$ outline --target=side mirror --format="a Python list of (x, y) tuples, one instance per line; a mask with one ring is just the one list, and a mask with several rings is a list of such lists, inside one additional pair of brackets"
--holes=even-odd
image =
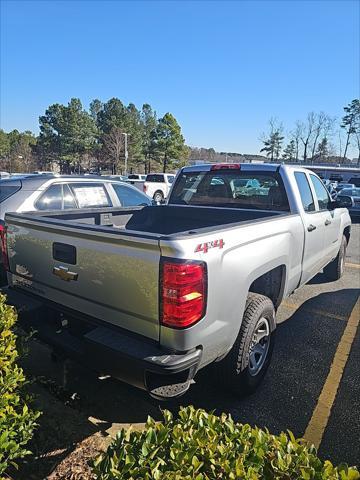
[(350, 208), (354, 207), (354, 202), (353, 197), (349, 196), (342, 195), (338, 195), (335, 201), (330, 202), (331, 206), (331, 209), (338, 208)]

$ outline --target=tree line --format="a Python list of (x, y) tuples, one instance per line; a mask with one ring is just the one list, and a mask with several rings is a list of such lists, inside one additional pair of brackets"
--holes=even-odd
[(288, 143), (284, 146), (285, 135), (283, 126), (275, 119), (270, 119), (269, 124), (269, 133), (263, 134), (261, 140), (263, 144), (262, 152), (272, 161), (284, 160), (292, 162), (301, 161), (305, 163), (325, 162), (348, 163), (347, 157), (350, 144), (354, 145), (358, 151), (358, 158), (357, 163), (360, 167), (360, 99), (355, 99), (344, 108), (344, 114), (339, 125), (337, 124), (336, 119), (323, 112), (318, 113), (310, 112), (305, 121), (297, 121), (294, 129), (288, 132)]
[[(167, 113), (159, 119), (150, 104), (145, 104), (139, 109), (132, 103), (125, 105), (119, 98), (113, 98), (104, 103), (95, 98), (86, 110), (79, 99), (73, 97), (67, 105), (57, 104), (50, 105), (39, 119), (40, 134), (36, 136), (30, 131), (20, 132), (16, 130), (6, 133), (0, 129), (0, 170), (15, 172), (30, 172), (36, 170), (51, 170), (56, 163), (61, 173), (105, 172), (116, 174), (125, 174), (125, 159), (127, 159), (127, 173), (133, 171), (142, 172), (174, 170), (186, 164), (189, 160), (222, 161), (242, 161), (261, 160), (262, 156), (223, 152), (217, 152), (212, 148), (187, 147), (179, 123), (171, 113)], [(268, 133), (261, 136), (262, 145), (261, 152), (271, 161), (280, 161), (312, 163), (318, 162), (349, 163), (347, 158), (350, 144), (358, 148), (358, 163), (360, 167), (360, 99), (355, 99), (344, 107), (344, 113), (340, 123), (323, 112), (317, 113), (311, 112), (304, 121), (297, 121), (293, 129), (286, 134), (281, 123), (274, 119), (270, 120)]]
[(0, 149), (1, 169), (9, 171), (30, 171), (38, 168), (44, 170), (50, 169), (54, 163), (58, 165), (61, 173), (82, 173), (87, 171), (106, 172), (117, 174), (125, 173), (125, 158), (128, 159), (128, 172), (133, 170), (145, 172), (174, 169), (185, 163), (188, 157), (188, 149), (176, 118), (170, 112), (158, 119), (156, 113), (149, 104), (144, 104), (139, 111), (133, 103), (125, 105), (117, 98), (113, 98), (104, 103), (97, 99), (92, 101), (88, 110), (84, 109), (80, 99), (74, 98), (67, 105), (57, 104), (50, 105), (39, 119), (40, 134), (36, 137), (28, 131), (21, 133), (16, 130), (9, 133), (0, 130)]

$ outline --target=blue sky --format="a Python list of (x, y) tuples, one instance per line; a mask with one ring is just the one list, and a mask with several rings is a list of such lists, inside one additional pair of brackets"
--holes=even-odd
[(146, 102), (150, 103), (160, 116), (169, 111), (175, 115), (181, 125), (188, 145), (212, 147), (225, 151), (258, 152), (260, 147), (259, 135), (265, 130), (270, 117), (276, 117), (283, 122), (285, 129), (291, 129), (297, 119), (304, 119), (309, 111), (324, 111), (334, 116), (341, 116), (343, 106), (359, 95), (359, 1), (235, 1), (229, 2), (123, 1), (11, 1), (1, 0), (1, 128), (38, 131), (38, 118), (51, 103), (67, 103), (71, 97), (79, 97), (87, 108), (93, 97), (105, 101), (114, 96), (126, 103), (133, 102), (139, 107)]

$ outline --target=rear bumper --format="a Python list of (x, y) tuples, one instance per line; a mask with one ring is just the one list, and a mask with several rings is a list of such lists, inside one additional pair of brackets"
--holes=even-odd
[(58, 352), (94, 369), (102, 374), (106, 374), (149, 392), (150, 395), (158, 399), (167, 399), (180, 396), (187, 391), (195, 375), (201, 360), (202, 350), (198, 348), (187, 352), (178, 352), (163, 348), (158, 344), (139, 335), (111, 326), (92, 318), (82, 316), (77, 312), (66, 310), (63, 306), (49, 302), (44, 303), (42, 299), (15, 289), (8, 287), (2, 290), (7, 296), (7, 302), (17, 308), (21, 325), (26, 329), (35, 329), (37, 337), (49, 344)]

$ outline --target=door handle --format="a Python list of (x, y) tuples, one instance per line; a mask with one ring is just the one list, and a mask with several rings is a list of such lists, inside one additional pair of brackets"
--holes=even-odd
[(331, 224), (332, 223), (331, 220), (327, 219), (326, 218), (325, 225), (326, 226), (327, 226)]
[(311, 232), (315, 230), (316, 228), (317, 227), (311, 224), (307, 227), (308, 232)]

